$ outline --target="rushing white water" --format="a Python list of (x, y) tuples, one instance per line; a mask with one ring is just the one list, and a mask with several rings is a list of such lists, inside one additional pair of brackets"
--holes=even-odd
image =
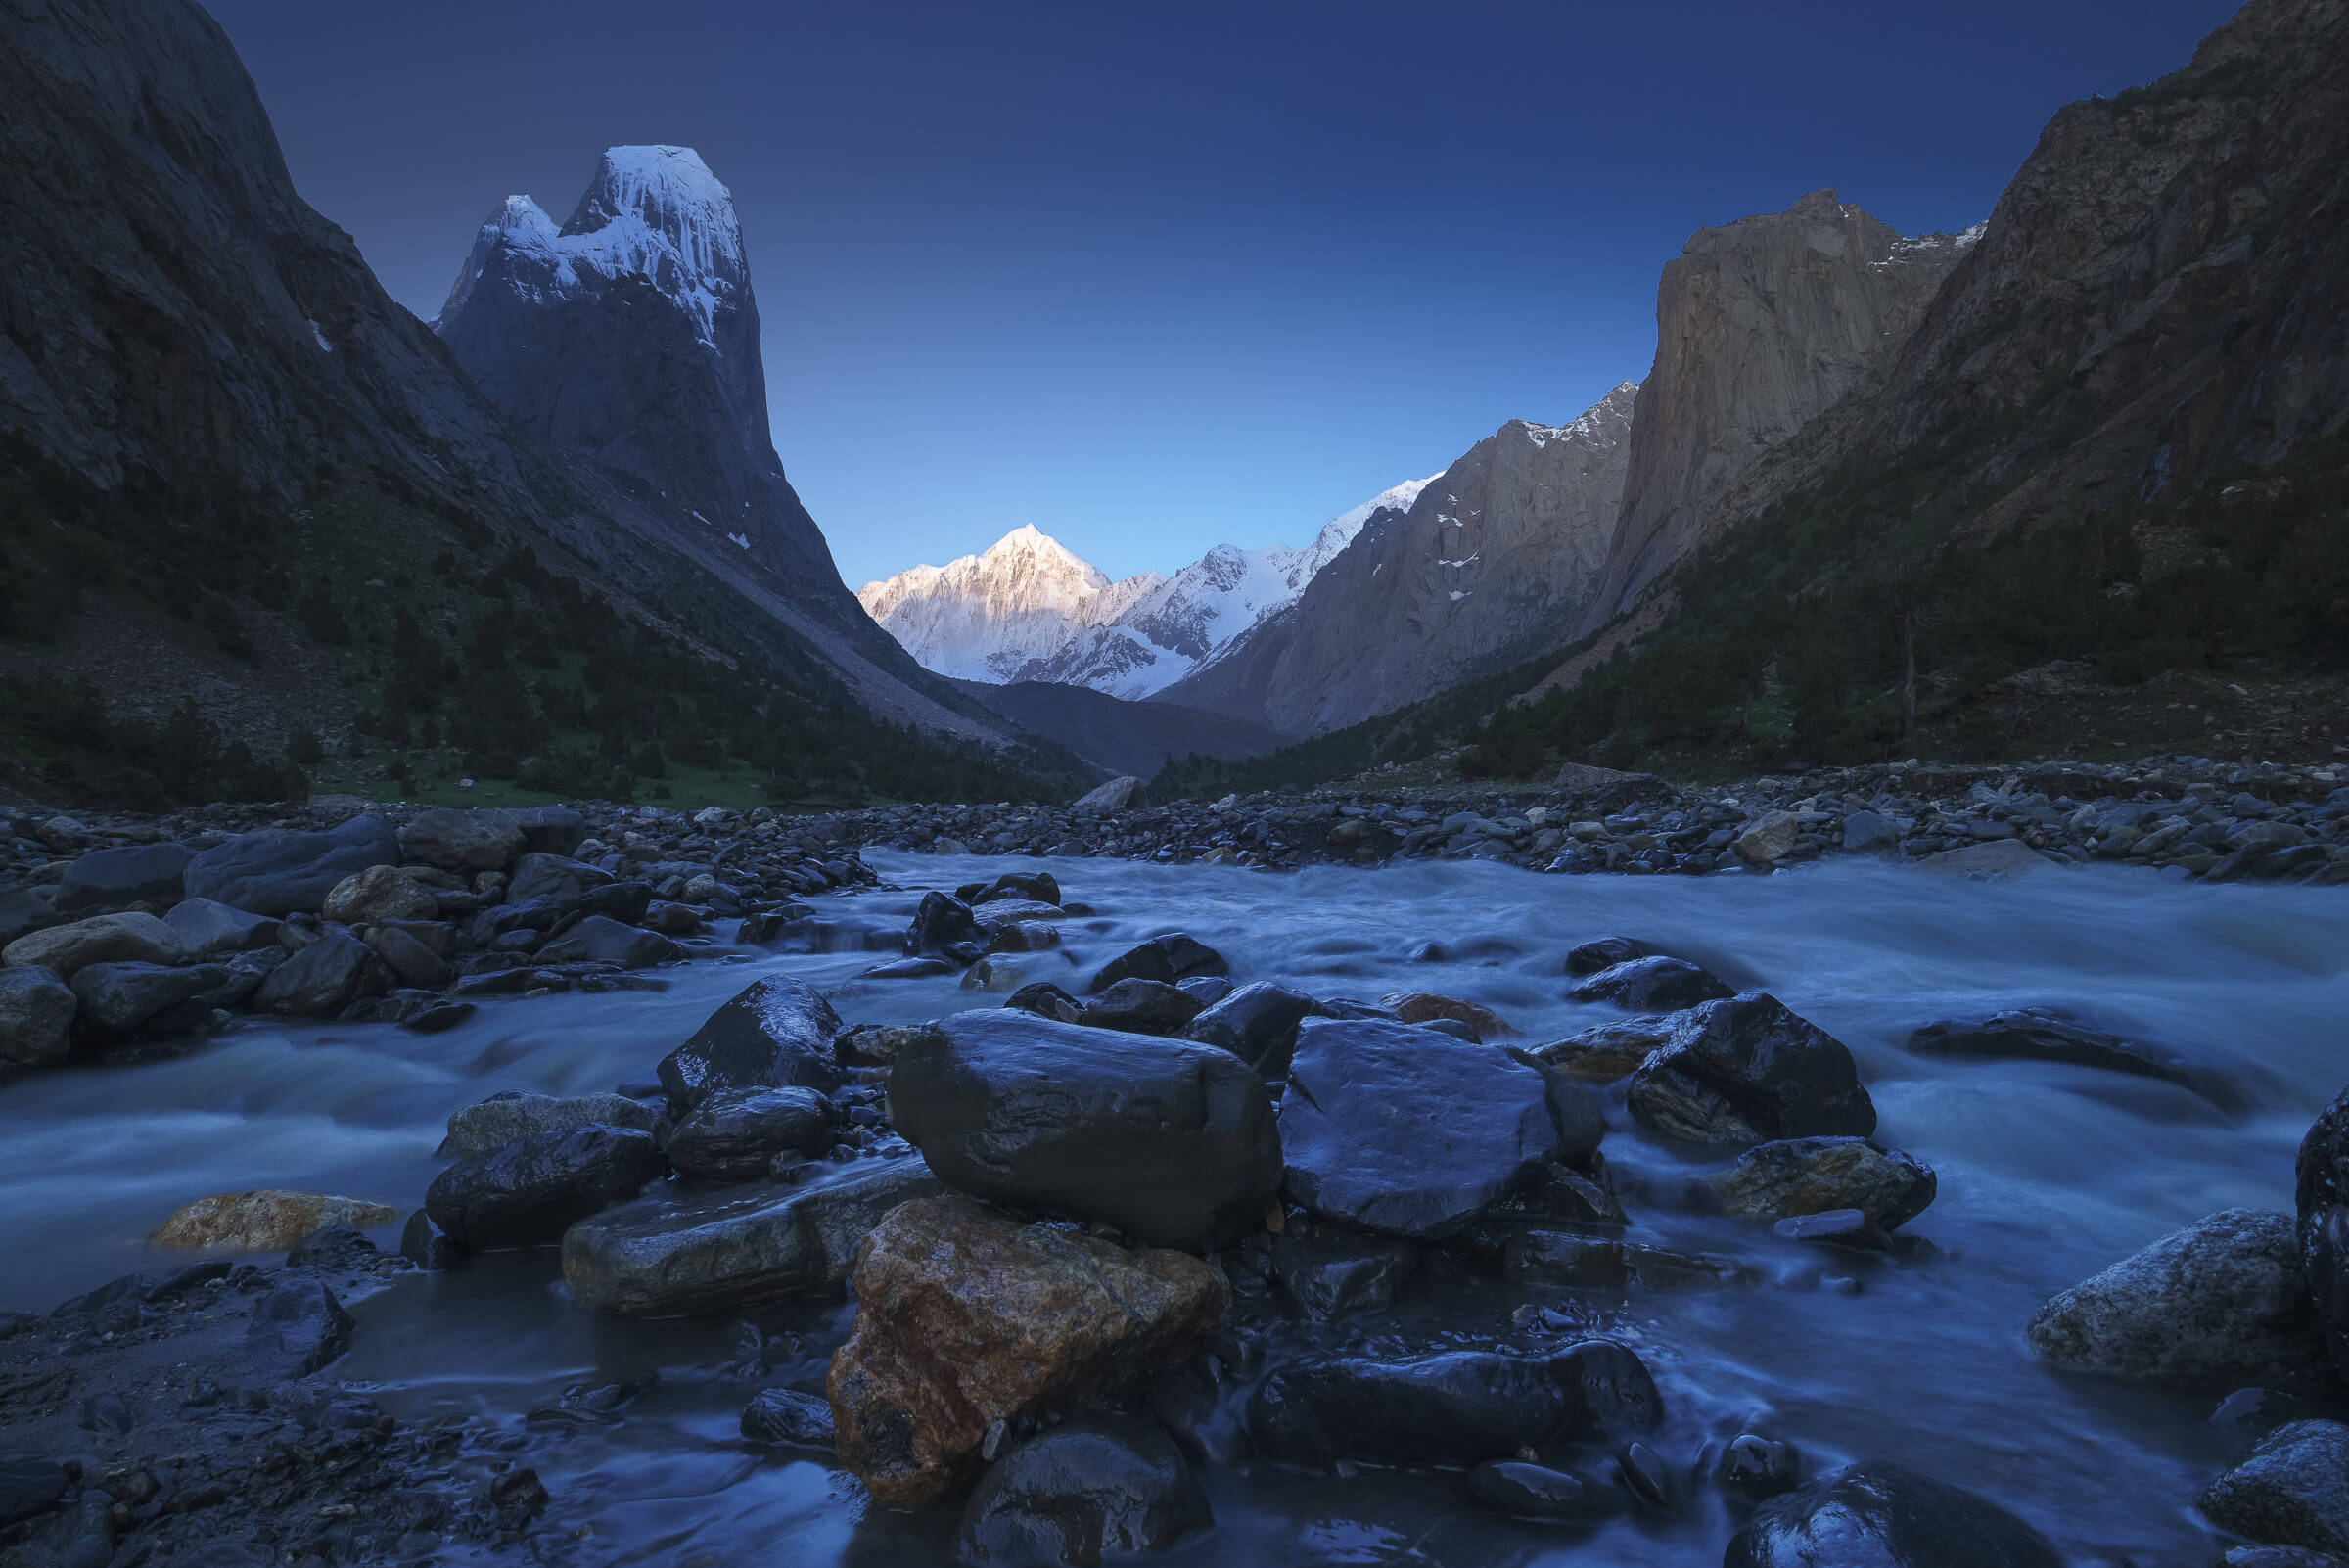
[[(1771, 878), (1547, 878), (1477, 861), (1268, 876), (1235, 869), (1052, 860), (1068, 896), (1100, 911), (1067, 926), (1064, 949), (1024, 959), (1033, 978), (1069, 980), (1142, 937), (1181, 928), (1226, 953), (1238, 980), (1276, 979), (1324, 995), (1429, 990), (1482, 1001), (1539, 1041), (1613, 1015), (1563, 1001), (1565, 948), (1604, 933), (1637, 936), (1773, 993), (1851, 1045), (1882, 1114), (1879, 1138), (1934, 1165), (1941, 1195), (1909, 1228), (1940, 1249), (1920, 1264), (1864, 1270), (1860, 1295), (1820, 1289), (1821, 1259), (1727, 1221), (1642, 1209), (1636, 1187), (1670, 1176), (1677, 1162), (1620, 1126), (1606, 1144), (1644, 1240), (1745, 1255), (1766, 1276), (1749, 1290), (1637, 1298), (1612, 1327), (1650, 1360), (1675, 1413), (1657, 1449), (1684, 1468), (1704, 1438), (1754, 1425), (1801, 1446), (1813, 1470), (1857, 1457), (1890, 1458), (1998, 1498), (2073, 1551), (2186, 1563), (2213, 1555), (2190, 1502), (2224, 1453), (2202, 1423), (2218, 1392), (2139, 1389), (2055, 1375), (2032, 1360), (2020, 1331), (2041, 1301), (2169, 1230), (2227, 1206), (2290, 1209), (2292, 1156), (2310, 1120), (2349, 1078), (2349, 899), (2334, 891), (2191, 887), (2102, 869), (1978, 884), (1858, 862)], [(831, 991), (849, 1019), (906, 1020), (997, 1001), (944, 981), (854, 982), (872, 954), (842, 953), (690, 966), (668, 992), (492, 1001), (461, 1029), (423, 1038), (383, 1027), (245, 1027), (175, 1062), (30, 1077), (0, 1093), (0, 1239), (11, 1261), (0, 1306), (37, 1310), (114, 1274), (163, 1266), (139, 1237), (179, 1204), (207, 1192), (278, 1185), (414, 1205), (439, 1164), (431, 1156), (450, 1110), (504, 1088), (587, 1092), (644, 1071), (742, 985), (779, 968)], [(616, 1427), (549, 1438), (536, 1462), (567, 1513), (592, 1526), (591, 1560), (743, 1562), (866, 1563), (936, 1561), (945, 1524), (864, 1515), (852, 1486), (817, 1463), (748, 1449), (733, 1432), (747, 1387), (731, 1375), (726, 1323), (642, 1325), (594, 1320), (567, 1302), (547, 1253), (409, 1280), (361, 1306), (355, 1350), (335, 1369), (400, 1413), (454, 1407), (511, 1423), (569, 1385), (659, 1376)], [(1311, 1478), (1254, 1469), (1213, 1477), (1219, 1528), (1172, 1561), (1679, 1562), (1715, 1560), (1729, 1524), (1692, 1483), (1680, 1512), (1577, 1535), (1476, 1515), (1451, 1478)], [(2225, 1116), (2183, 1088), (2086, 1069), (1918, 1059), (1900, 1044), (1919, 1024), (2017, 1004), (2063, 1005), (2107, 1028), (2165, 1043), (2235, 1082), (2247, 1110)], [(825, 900), (840, 917), (898, 927), (920, 892), (1038, 862), (873, 855), (903, 890)], [(1411, 1309), (1504, 1332), (1514, 1288), (1463, 1278)], [(849, 1308), (821, 1301), (765, 1319), (810, 1341), (785, 1377), (817, 1377)], [(1448, 962), (1408, 961), (1427, 941), (1445, 944)]]

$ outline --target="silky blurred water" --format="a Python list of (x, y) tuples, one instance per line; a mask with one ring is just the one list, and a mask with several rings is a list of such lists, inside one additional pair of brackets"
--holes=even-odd
[[(1426, 989), (1482, 1001), (1540, 1041), (1615, 1014), (1563, 1001), (1563, 951), (1598, 934), (1634, 935), (1776, 995), (1850, 1045), (1881, 1112), (1880, 1138), (1933, 1164), (1941, 1195), (1909, 1228), (1939, 1250), (1917, 1265), (1864, 1269), (1858, 1296), (1820, 1288), (1821, 1261), (1725, 1221), (1633, 1209), (1642, 1240), (1746, 1255), (1765, 1282), (1721, 1294), (1636, 1298), (1615, 1328), (1651, 1361), (1674, 1412), (1657, 1452), (1685, 1468), (1704, 1440), (1753, 1424), (1799, 1444), (1814, 1469), (1858, 1457), (1890, 1458), (1999, 1498), (2078, 1555), (2203, 1565), (2214, 1553), (2189, 1505), (2226, 1452), (2202, 1424), (2218, 1392), (2129, 1388), (2050, 1374), (2025, 1351), (2020, 1330), (2040, 1302), (2163, 1233), (2226, 1206), (2290, 1209), (2292, 1155), (2310, 1120), (2349, 1078), (2349, 899), (2332, 890), (2182, 886), (2120, 870), (2055, 871), (2012, 882), (1963, 882), (1878, 863), (1832, 864), (1773, 878), (1544, 877), (1479, 861), (1264, 875), (1239, 868), (869, 855), (898, 890), (819, 900), (837, 918), (900, 929), (920, 892), (1046, 864), (1097, 916), (1069, 922), (1062, 950), (1020, 958), (1029, 978), (1071, 981), (1139, 938), (1180, 928), (1226, 953), (1238, 982), (1272, 978), (1326, 996)], [(780, 970), (828, 992), (849, 1020), (912, 1020), (999, 1001), (946, 980), (857, 982), (876, 955), (858, 952), (704, 963), (669, 972), (668, 992), (496, 1000), (451, 1033), (420, 1038), (383, 1027), (245, 1027), (177, 1061), (29, 1077), (0, 1092), (0, 1239), (10, 1260), (0, 1306), (35, 1310), (118, 1273), (166, 1267), (139, 1238), (178, 1205), (207, 1192), (268, 1186), (345, 1193), (408, 1208), (420, 1201), (449, 1111), (502, 1089), (595, 1091), (646, 1070), (743, 985)], [(652, 1379), (617, 1426), (543, 1438), (534, 1459), (590, 1562), (928, 1563), (948, 1550), (951, 1521), (870, 1515), (852, 1483), (804, 1456), (766, 1454), (740, 1442), (728, 1323), (614, 1324), (573, 1308), (543, 1252), (409, 1280), (361, 1305), (355, 1350), (335, 1370), (402, 1414), (456, 1408), (511, 1423), (572, 1383)], [(1189, 1562), (1673, 1563), (1716, 1561), (1730, 1522), (1693, 1483), (1677, 1512), (1573, 1532), (1507, 1524), (1468, 1510), (1455, 1476), (1315, 1478), (1257, 1468), (1211, 1477), (1219, 1527), (1169, 1559)], [(2184, 1088), (2084, 1069), (1917, 1059), (1900, 1041), (1930, 1020), (2022, 1004), (2060, 1005), (2098, 1025), (2166, 1043), (2233, 1081), (2246, 1109), (2226, 1116)], [(1426, 1333), (1448, 1319), (1501, 1327), (1517, 1295), (1496, 1281), (1460, 1280), (1406, 1291), (1400, 1320)], [(849, 1312), (834, 1300), (761, 1317), (808, 1341), (781, 1377), (816, 1380)], [(1671, 1182), (1679, 1161), (1619, 1127), (1606, 1150), (1628, 1184)], [(1409, 961), (1430, 941), (1448, 960)]]

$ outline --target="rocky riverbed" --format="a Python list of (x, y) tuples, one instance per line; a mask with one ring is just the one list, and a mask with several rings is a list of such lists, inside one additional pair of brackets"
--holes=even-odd
[[(1073, 812), (995, 807), (853, 815), (361, 812), (18, 823), (15, 869), (48, 914), (7, 946), (6, 997), (69, 998), (62, 1041), (0, 1089), (12, 1271), (0, 1340), (0, 1546), (25, 1564), (429, 1560), (965, 1562), (1088, 1561), (1135, 1549), (1185, 1562), (2105, 1563), (2311, 1563), (2349, 1549), (2333, 1338), (2349, 1316), (2339, 1242), (2349, 909), (2326, 887), (2169, 885), (2262, 879), (2128, 853), (2170, 827), (2331, 856), (2336, 809), (2322, 772), (2197, 779), (2153, 764), (2098, 781), (1976, 777), (1899, 795), (1871, 776), (1663, 797), (1649, 780), (1585, 779), (1545, 800), (1478, 800), (1481, 828), (1372, 798)], [(1530, 876), (1576, 852), (1628, 869), (1669, 814), (1738, 819), (1705, 877)], [(1915, 867), (1963, 820), (2008, 823), (2033, 858), (1939, 878)], [(287, 969), (340, 943), (365, 981), (331, 1005), (272, 1006)], [(244, 997), (197, 990), (121, 1028), (123, 989), (260, 971)], [(1249, 853), (1315, 863), (1267, 879), (1204, 830), (1238, 820)], [(1365, 838), (1411, 809), (1445, 834), (1407, 847)], [(437, 986), (396, 967), (397, 935), (448, 966)], [(953, 853), (979, 841), (1133, 856)], [(1864, 810), (1888, 819), (1892, 842), (1842, 844)]]

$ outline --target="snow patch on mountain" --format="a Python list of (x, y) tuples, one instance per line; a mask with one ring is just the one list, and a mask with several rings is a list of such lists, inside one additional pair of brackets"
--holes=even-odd
[(492, 254), (502, 248), (531, 264), (512, 269), (518, 289), (536, 303), (561, 299), (588, 284), (642, 277), (689, 315), (702, 342), (714, 347), (717, 315), (737, 303), (750, 273), (731, 194), (690, 147), (615, 146), (604, 151), (595, 176), (571, 218), (560, 227), (529, 195), (510, 195), (478, 233), (475, 248), (435, 325), (458, 314)]
[(1264, 619), (1288, 605), (1380, 510), (1406, 511), (1429, 480), (1399, 484), (1326, 523), (1305, 548), (1276, 544), (1250, 551), (1222, 544), (1169, 577), (1153, 572), (1114, 581), (1032, 525), (1014, 530), (981, 555), (962, 557), (944, 568), (922, 565), (864, 586), (857, 594), (869, 614), (924, 666), (944, 674), (1000, 683), (1038, 681), (1082, 685), (1128, 700), (1145, 698), (1184, 675)]

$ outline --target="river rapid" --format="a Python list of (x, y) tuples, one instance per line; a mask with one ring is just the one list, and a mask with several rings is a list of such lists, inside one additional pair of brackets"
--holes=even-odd
[[(1228, 867), (917, 856), (868, 853), (890, 890), (814, 900), (838, 918), (900, 929), (921, 892), (1046, 864), (1096, 916), (1068, 922), (1062, 950), (1023, 958), (1028, 977), (1071, 985), (1138, 939), (1180, 928), (1227, 955), (1236, 981), (1276, 980), (1324, 996), (1427, 990), (1483, 1002), (1539, 1043), (1617, 1015), (1563, 1001), (1565, 949), (1601, 934), (1633, 935), (1777, 997), (1850, 1045), (1882, 1116), (1877, 1138), (1935, 1167), (1939, 1199), (1905, 1229), (1934, 1244), (1920, 1260), (1858, 1265), (1650, 1201), (1695, 1171), (1619, 1120), (1605, 1146), (1641, 1241), (1744, 1257), (1764, 1277), (1748, 1289), (1639, 1297), (1594, 1319), (1648, 1360), (1672, 1416), (1651, 1444), (1679, 1474), (1679, 1507), (1589, 1527), (1521, 1526), (1473, 1511), (1455, 1476), (1364, 1471), (1323, 1479), (1256, 1465), (1207, 1475), (1218, 1527), (1168, 1554), (1169, 1563), (1662, 1564), (1717, 1561), (1731, 1522), (1692, 1471), (1703, 1443), (1751, 1428), (1797, 1444), (1812, 1475), (1853, 1458), (1886, 1458), (1991, 1497), (2039, 1525), (2075, 1559), (2204, 1565), (2217, 1554), (2190, 1502), (2228, 1454), (2204, 1421), (2223, 1390), (2134, 1388), (2055, 1374), (2033, 1360), (2021, 1330), (2040, 1303), (2168, 1231), (2229, 1206), (2290, 1210), (2293, 1154), (2312, 1118), (2349, 1080), (2349, 899), (2332, 890), (2185, 886), (2115, 868), (1977, 883), (1856, 860), (1772, 877), (1558, 877), (1467, 860), (1268, 875)], [(170, 1268), (139, 1238), (182, 1203), (210, 1192), (279, 1186), (419, 1204), (450, 1111), (503, 1089), (585, 1093), (642, 1074), (737, 990), (777, 970), (828, 992), (849, 1021), (911, 1021), (998, 1000), (944, 980), (857, 982), (876, 954), (847, 952), (701, 963), (668, 972), (669, 991), (492, 1000), (452, 1032), (421, 1038), (383, 1026), (242, 1026), (190, 1055), (160, 1063), (31, 1076), (0, 1092), (1, 1307), (37, 1311), (117, 1274)], [(772, 1373), (747, 1377), (733, 1321), (638, 1324), (594, 1318), (566, 1300), (552, 1249), (403, 1279), (357, 1305), (354, 1349), (330, 1370), (403, 1418), (458, 1410), (516, 1427), (574, 1384), (643, 1383), (614, 1425), (528, 1429), (575, 1562), (927, 1564), (950, 1553), (952, 1520), (872, 1510), (854, 1481), (806, 1455), (746, 1445), (735, 1421), (759, 1381), (817, 1381), (851, 1309), (829, 1300), (760, 1314)], [(2163, 1042), (2234, 1082), (2244, 1109), (2224, 1115), (2182, 1087), (2087, 1069), (1911, 1057), (1900, 1042), (1925, 1022), (2025, 1004), (2061, 1006), (2115, 1032)], [(1435, 1346), (1457, 1323), (1505, 1338), (1514, 1305), (1563, 1300), (1559, 1290), (1422, 1274), (1389, 1314), (1338, 1324), (1323, 1343)]]

